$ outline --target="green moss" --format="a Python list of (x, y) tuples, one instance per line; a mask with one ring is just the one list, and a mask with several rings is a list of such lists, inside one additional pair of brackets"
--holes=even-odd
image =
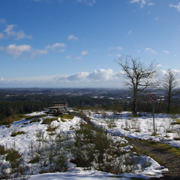
[(47, 116), (46, 114), (40, 114), (42, 115), (29, 116), (25, 115), (25, 119), (30, 120), (37, 118), (41, 118)]
[(55, 127), (48, 126), (47, 130), (45, 130), (51, 132), (56, 130), (57, 128), (57, 126)]
[(161, 143), (150, 141), (145, 141), (145, 143), (157, 148), (169, 151), (170, 152), (177, 155), (179, 158), (180, 156), (180, 148), (171, 146), (169, 144)]
[(21, 114), (17, 115), (13, 115), (6, 118), (1, 121), (0, 120), (0, 125), (4, 125), (8, 126), (12, 123), (14, 122), (22, 119), (26, 117), (25, 116), (24, 114)]
[(6, 152), (8, 153), (6, 157), (6, 161), (8, 161), (12, 162), (20, 158), (21, 156), (18, 151), (14, 150), (15, 149), (11, 149)]
[(7, 153), (7, 152), (4, 148), (4, 146), (0, 146), (0, 155), (3, 155)]
[(75, 117), (72, 115), (68, 114), (64, 114), (63, 113), (62, 118), (67, 119), (73, 119)]
[(66, 120), (62, 118), (61, 119), (62, 122), (66, 122)]
[(174, 137), (174, 140), (180, 140), (180, 137)]
[(30, 123), (33, 123), (40, 122), (40, 119), (39, 118), (35, 118), (31, 120)]
[(30, 163), (38, 163), (40, 160), (40, 158), (37, 154), (36, 156), (32, 158), (29, 162)]
[(176, 122), (173, 122), (170, 124), (175, 125), (180, 125), (180, 119), (176, 119)]
[(42, 124), (51, 124), (52, 121), (57, 120), (57, 118), (47, 118), (43, 120)]
[(14, 137), (18, 135), (25, 134), (27, 134), (23, 131), (16, 131), (18, 132), (15, 131), (13, 132), (12, 132), (11, 136)]

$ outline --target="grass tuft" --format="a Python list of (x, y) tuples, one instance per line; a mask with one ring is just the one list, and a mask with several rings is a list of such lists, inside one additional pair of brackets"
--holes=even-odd
[(14, 137), (18, 135), (25, 134), (27, 134), (23, 131), (16, 131), (12, 132), (11, 136)]
[(175, 125), (180, 125), (180, 119), (176, 119), (176, 122), (173, 122), (170, 124)]
[(50, 125), (52, 121), (57, 120), (57, 118), (47, 118), (43, 120), (42, 124), (46, 124)]
[(3, 155), (7, 153), (7, 152), (4, 147), (5, 146), (0, 146), (0, 155)]

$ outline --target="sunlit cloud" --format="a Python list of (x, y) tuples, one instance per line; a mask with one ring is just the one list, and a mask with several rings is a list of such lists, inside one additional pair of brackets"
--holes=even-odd
[(163, 50), (162, 52), (167, 55), (169, 55), (171, 53), (167, 50)]
[[(117, 87), (121, 88), (126, 86), (125, 85), (126, 77), (123, 71), (115, 72), (111, 69), (96, 69), (91, 72), (82, 72), (71, 74), (64, 74), (53, 76), (44, 76), (34, 77), (8, 78), (0, 77), (0, 85), (2, 85), (5, 87), (30, 87), (34, 86), (39, 87), (108, 87), (112, 88), (113, 87)], [(167, 74), (167, 70), (160, 69), (157, 73), (157, 74), (159, 78), (163, 78), (164, 75)], [(175, 73), (176, 73), (177, 81), (179, 81), (180, 79), (180, 70), (175, 69), (171, 70)]]
[(153, 54), (157, 54), (157, 52), (151, 48), (145, 48), (145, 51), (150, 53)]
[(72, 34), (68, 36), (68, 40), (78, 40), (79, 38)]
[(5, 48), (5, 49), (8, 55), (10, 55), (14, 57), (15, 58), (19, 57), (20, 56), (25, 52), (30, 52), (32, 49), (33, 48), (29, 45), (19, 45), (11, 44), (9, 45)]
[(118, 46), (116, 47), (109, 47), (108, 50), (118, 50), (119, 51), (123, 49), (122, 47)]
[(7, 36), (8, 37), (12, 37), (17, 40), (24, 39), (31, 39), (32, 37), (32, 35), (26, 35), (23, 30), (17, 31), (14, 30), (16, 26), (17, 25), (12, 24), (10, 25), (8, 25), (4, 31), (4, 32)]
[(96, 2), (96, 0), (75, 0), (79, 3), (83, 3), (89, 6), (93, 6)]
[(32, 51), (31, 55), (33, 58), (39, 55), (41, 55), (48, 54), (48, 50), (46, 49), (36, 49)]
[(180, 12), (180, 1), (177, 5), (173, 4), (171, 4), (168, 6), (176, 9), (176, 10)]
[(53, 49), (53, 50), (57, 48), (65, 48), (67, 46), (63, 43), (54, 43), (54, 44), (46, 46), (47, 49)]
[(140, 4), (141, 9), (142, 8), (147, 5), (147, 6), (151, 6), (155, 4), (153, 3), (149, 0), (130, 0), (130, 1), (133, 5), (135, 3)]
[(88, 52), (89, 51), (85, 50), (81, 52), (81, 55), (84, 56), (88, 54)]

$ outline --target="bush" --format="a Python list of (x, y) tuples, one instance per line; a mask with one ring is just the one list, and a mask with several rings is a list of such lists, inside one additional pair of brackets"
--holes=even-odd
[(48, 127), (46, 131), (47, 131), (51, 132), (56, 130), (57, 129), (57, 125), (56, 127), (52, 127), (51, 125), (48, 125)]
[(16, 135), (26, 134), (24, 131), (13, 131), (11, 135), (13, 137), (18, 136)]
[(18, 151), (17, 151), (13, 149), (9, 149), (11, 150), (7, 150), (6, 162), (7, 161), (8, 161), (12, 162), (20, 158), (21, 156)]
[(4, 146), (0, 146), (0, 155), (3, 155), (7, 153), (7, 152), (4, 148)]
[(42, 124), (49, 124), (47, 125), (51, 124), (52, 121), (57, 120), (57, 118), (47, 118), (43, 120)]

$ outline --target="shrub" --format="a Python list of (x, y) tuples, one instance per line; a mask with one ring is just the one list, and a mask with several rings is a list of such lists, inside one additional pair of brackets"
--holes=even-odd
[(4, 148), (4, 146), (0, 146), (0, 155), (3, 155), (7, 153), (7, 152)]
[(52, 121), (57, 120), (57, 118), (47, 118), (43, 120), (42, 124), (51, 124)]
[(27, 134), (23, 131), (16, 131), (16, 130), (12, 132), (11, 136), (14, 137), (18, 135), (25, 134)]
[(48, 125), (48, 127), (46, 131), (47, 131), (51, 132), (56, 130), (57, 129), (57, 125), (56, 127), (52, 127), (51, 125)]
[(63, 113), (62, 118), (67, 119), (73, 119), (75, 117), (72, 115), (68, 114), (64, 114)]
[(36, 157), (32, 157), (32, 159), (28, 162), (31, 163), (38, 163), (40, 160), (40, 156), (38, 155), (34, 156)]
[(18, 151), (17, 151), (14, 149), (9, 149), (11, 150), (7, 150), (6, 162), (7, 161), (13, 162), (21, 157), (21, 156)]
[(6, 118), (1, 121), (0, 120), (0, 125), (9, 125), (14, 122), (19, 120), (25, 118), (25, 115), (21, 114), (17, 115), (13, 115)]
[(30, 123), (33, 123), (40, 122), (40, 118), (35, 118), (31, 120)]
[(180, 125), (180, 119), (176, 119), (176, 122), (173, 122), (170, 124), (175, 125)]

